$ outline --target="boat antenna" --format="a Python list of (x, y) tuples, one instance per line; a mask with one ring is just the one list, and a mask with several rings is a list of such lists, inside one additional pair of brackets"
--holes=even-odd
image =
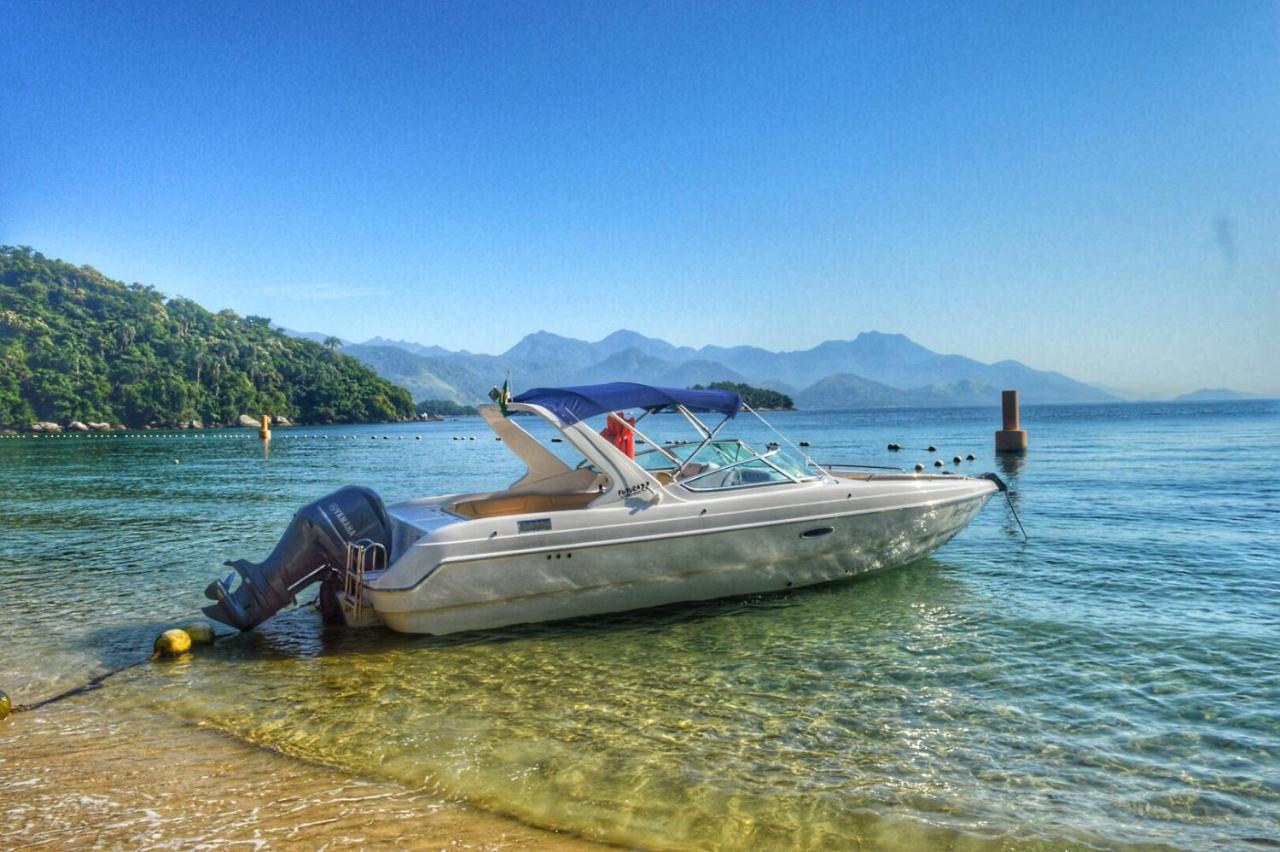
[(753, 415), (792, 449), (810, 466), (830, 478), (835, 479), (833, 474), (815, 461), (806, 453), (766, 420), (743, 399), (742, 404), (743, 408)]

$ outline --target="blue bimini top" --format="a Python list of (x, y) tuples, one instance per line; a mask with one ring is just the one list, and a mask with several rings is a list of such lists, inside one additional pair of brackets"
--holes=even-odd
[(602, 413), (641, 407), (651, 412), (671, 406), (682, 405), (692, 411), (716, 411), (733, 418), (742, 408), (742, 398), (735, 392), (714, 389), (698, 390), (658, 387), (628, 382), (616, 382), (606, 384), (559, 388), (532, 388), (512, 398), (511, 402), (536, 404), (554, 412), (564, 423), (573, 423)]

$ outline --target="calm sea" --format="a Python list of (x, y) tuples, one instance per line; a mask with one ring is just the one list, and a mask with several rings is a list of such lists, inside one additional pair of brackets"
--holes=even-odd
[[(145, 760), (166, 761), (166, 748), (189, 747), (191, 732), (268, 748), (306, 771), (498, 813), (578, 837), (647, 848), (959, 848), (1280, 846), (1280, 402), (1024, 408), (1032, 448), (1023, 460), (993, 457), (994, 409), (768, 414), (790, 438), (810, 441), (815, 459), (909, 466), (974, 453), (962, 472), (996, 471), (1008, 480), (1030, 541), (1023, 542), (1003, 500), (993, 500), (972, 525), (933, 557), (883, 575), (792, 593), (442, 639), (322, 628), (314, 611), (302, 607), (179, 663), (146, 663), (109, 678), (99, 690), (0, 722), (0, 808), (13, 842), (52, 792), (32, 793), (59, 745), (89, 719), (108, 717)], [(28, 704), (145, 657), (157, 631), (194, 616), (223, 559), (265, 555), (299, 506), (345, 483), (369, 483), (387, 499), (505, 486), (521, 471), (477, 418), (443, 423), (278, 430), (268, 453), (249, 431), (0, 440), (0, 689)], [(207, 838), (208, 811), (179, 807), (135, 839)], [(141, 776), (86, 777), (72, 794), (131, 802), (143, 796)], [(743, 417), (740, 434), (763, 444), (764, 428)]]

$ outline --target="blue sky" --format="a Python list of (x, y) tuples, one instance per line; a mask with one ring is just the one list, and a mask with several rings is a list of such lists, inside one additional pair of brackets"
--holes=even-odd
[(759, 4), (755, 3), (56, 3), (0, 1), (0, 243), (21, 244), (204, 303), (357, 340), (377, 335), (497, 353), (538, 328), (594, 340), (622, 326), (682, 344), (750, 344), (790, 350), (870, 329), (905, 333), (928, 347), (990, 361), (1007, 358), (1140, 392), (1173, 393), (1209, 385), (1280, 394), (1280, 3)]

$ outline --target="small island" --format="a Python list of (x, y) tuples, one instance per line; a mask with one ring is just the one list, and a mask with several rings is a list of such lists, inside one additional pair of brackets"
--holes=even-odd
[(691, 389), (696, 390), (715, 389), (736, 392), (743, 400), (745, 404), (756, 410), (795, 410), (794, 402), (790, 396), (770, 389), (754, 387), (745, 383), (738, 383), (727, 381), (718, 381), (705, 385), (699, 384), (693, 385)]
[(478, 408), (471, 405), (460, 404), (451, 400), (430, 399), (418, 402), (415, 409), (419, 417), (426, 417), (432, 419), (441, 419), (445, 417), (468, 416), (474, 416), (479, 414)]

